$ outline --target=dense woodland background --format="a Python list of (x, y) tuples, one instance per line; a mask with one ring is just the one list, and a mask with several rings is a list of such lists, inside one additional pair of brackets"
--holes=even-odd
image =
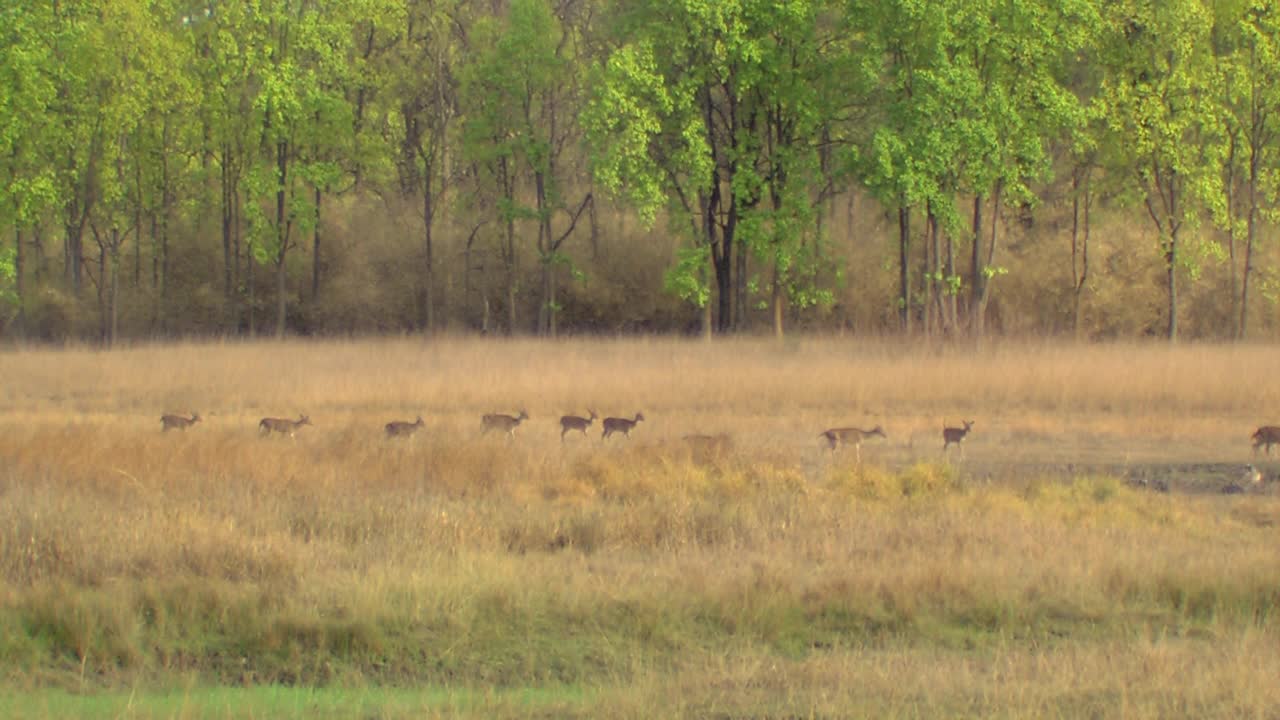
[(1275, 3), (1246, 0), (518, 0), (53, 0), (0, 5), (0, 332), (9, 338), (102, 340), (166, 336), (463, 331), (526, 333), (783, 331), (790, 328), (943, 335), (994, 333), (1239, 338), (1280, 334), (1276, 236), (1280, 191), (1280, 17)]

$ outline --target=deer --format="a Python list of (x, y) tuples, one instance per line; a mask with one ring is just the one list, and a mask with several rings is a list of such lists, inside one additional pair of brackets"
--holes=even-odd
[(285, 434), (292, 438), (300, 427), (312, 424), (307, 415), (301, 415), (297, 421), (293, 420), (278, 418), (263, 418), (258, 425), (261, 435), (269, 435), (274, 432)]
[(202, 420), (198, 413), (192, 412), (190, 418), (179, 415), (169, 414), (162, 415), (160, 419), (162, 424), (162, 431), (166, 432), (172, 429), (183, 431)]
[(398, 421), (388, 422), (384, 427), (387, 438), (407, 437), (411, 437), (419, 428), (423, 427), (424, 423), (422, 416), (418, 416), (416, 422)]
[(615, 433), (619, 432), (629, 439), (631, 430), (640, 422), (646, 420), (641, 412), (637, 412), (634, 419), (612, 417), (606, 418), (602, 422), (603, 430), (602, 435), (602, 439), (606, 439)]
[(561, 436), (562, 443), (566, 434), (571, 431), (577, 431), (582, 433), (586, 438), (588, 429), (598, 417), (595, 411), (589, 409), (589, 418), (584, 418), (579, 416), (569, 415), (560, 417), (560, 424), (562, 429)]
[(482, 418), (482, 434), (486, 434), (491, 431), (500, 431), (506, 433), (509, 439), (513, 439), (515, 430), (523, 421), (528, 419), (529, 417), (526, 411), (522, 409), (517, 416), (513, 417), (505, 414), (485, 414)]
[(944, 442), (944, 453), (951, 443), (961, 447), (961, 452), (963, 455), (963, 447), (961, 443), (969, 433), (975, 421), (962, 421), (963, 428), (949, 427), (944, 426), (943, 430)]
[(869, 438), (877, 436), (887, 438), (881, 426), (877, 425), (870, 430), (866, 430), (854, 427), (834, 428), (826, 430), (819, 435), (827, 441), (829, 448), (833, 453), (842, 445), (851, 445), (855, 447), (857, 458), (860, 463), (860, 450), (862, 442)]
[(1269, 455), (1272, 444), (1280, 444), (1280, 426), (1261, 426), (1251, 435), (1253, 451), (1256, 454), (1259, 448), (1265, 447), (1266, 454)]
[(728, 453), (733, 447), (732, 437), (727, 433), (720, 433), (716, 434), (690, 434), (682, 437), (682, 441), (695, 453), (718, 454)]

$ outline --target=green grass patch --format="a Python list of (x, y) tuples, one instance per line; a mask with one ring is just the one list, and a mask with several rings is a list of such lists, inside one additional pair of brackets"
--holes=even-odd
[(331, 688), (261, 685), (244, 688), (200, 687), (158, 692), (98, 692), (85, 694), (56, 689), (0, 693), (6, 719), (37, 720), (49, 718), (114, 719), (186, 718), (193, 719), (273, 718), (279, 720), (317, 718), (416, 718), (436, 716), (461, 717), (537, 717), (578, 716), (593, 705), (594, 693), (581, 687), (565, 686), (507, 689), (456, 687), (437, 687), (410, 689), (389, 687)]

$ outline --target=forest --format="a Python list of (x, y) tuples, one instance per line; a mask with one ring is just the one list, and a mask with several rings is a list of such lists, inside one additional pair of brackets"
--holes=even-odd
[(1280, 99), (1280, 11), (1268, 0), (56, 0), (0, 6), (0, 338), (101, 343), (167, 337), (484, 333), (549, 336), (571, 334), (844, 332), (948, 338), (1006, 335), (1244, 339), (1279, 335)]

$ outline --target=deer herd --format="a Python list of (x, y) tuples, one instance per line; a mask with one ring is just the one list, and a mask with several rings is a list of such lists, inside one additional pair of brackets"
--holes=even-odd
[[(618, 433), (628, 439), (637, 425), (646, 419), (639, 411), (632, 417), (608, 417), (600, 419), (596, 411), (588, 409), (588, 417), (565, 415), (559, 418), (561, 443), (571, 433), (580, 433), (585, 437), (598, 419), (602, 428), (601, 439), (605, 440)], [(832, 453), (843, 447), (852, 446), (860, 463), (862, 442), (874, 438), (888, 439), (884, 429), (878, 424), (874, 428), (842, 427), (831, 428), (818, 433)], [(481, 433), (498, 432), (510, 440), (515, 438), (516, 429), (531, 416), (522, 408), (516, 415), (492, 413), (481, 416)], [(258, 422), (260, 435), (267, 436), (275, 433), (294, 437), (299, 429), (312, 424), (308, 416), (302, 414), (296, 419), (265, 417)], [(695, 434), (683, 436), (682, 440), (696, 450), (727, 450), (732, 444), (731, 436), (725, 433), (711, 435)], [(1270, 457), (1272, 445), (1280, 445), (1280, 426), (1259, 426), (1251, 436), (1253, 453), (1263, 452)], [(963, 442), (972, 431), (975, 421), (966, 420), (958, 427), (944, 425), (942, 432), (944, 454), (954, 444), (963, 455)], [(392, 421), (384, 424), (386, 438), (409, 438), (426, 425), (420, 414), (415, 421)], [(162, 431), (176, 430), (184, 431), (203, 420), (197, 412), (187, 415), (165, 414), (160, 417)], [(1259, 472), (1250, 465), (1249, 480), (1258, 481)]]
[[(643, 413), (638, 412), (632, 417), (608, 417), (600, 419), (596, 411), (588, 409), (588, 417), (565, 415), (559, 419), (561, 429), (560, 436), (562, 443), (570, 433), (581, 433), (585, 438), (595, 421), (601, 420), (601, 440), (607, 439), (618, 433), (628, 439), (637, 425), (645, 420)], [(832, 428), (819, 433), (833, 452), (844, 446), (853, 446), (860, 462), (862, 442), (873, 437), (888, 439), (881, 425), (868, 430), (855, 427)], [(496, 432), (514, 440), (516, 429), (531, 416), (522, 408), (516, 415), (493, 413), (481, 415), (481, 434)], [(259, 421), (258, 428), (261, 435), (266, 436), (276, 433), (294, 437), (300, 428), (312, 425), (309, 416), (299, 415), (298, 419), (267, 417)], [(712, 435), (694, 434), (684, 436), (683, 440), (694, 448), (724, 450), (731, 446), (731, 437), (726, 433)], [(420, 414), (415, 421), (392, 420), (384, 425), (386, 438), (409, 438), (426, 425)], [(162, 431), (176, 430), (184, 431), (202, 420), (198, 413), (193, 412), (188, 416), (167, 413), (161, 416)], [(974, 421), (964, 421), (961, 428), (943, 427), (944, 453), (953, 443), (959, 447), (972, 428)], [(1280, 428), (1260, 428), (1255, 437), (1255, 447), (1266, 431), (1274, 431), (1265, 435), (1269, 450), (1270, 443), (1280, 444)]]

